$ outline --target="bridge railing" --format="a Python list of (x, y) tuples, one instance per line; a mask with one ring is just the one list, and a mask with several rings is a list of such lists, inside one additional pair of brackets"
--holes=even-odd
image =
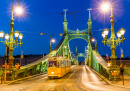
[(101, 55), (97, 54), (94, 55), (93, 51), (94, 52), (96, 51), (94, 50), (93, 49), (92, 53), (92, 68), (103, 76), (107, 78), (109, 78), (108, 70), (106, 66), (105, 66), (101, 63), (98, 61), (101, 59), (97, 59), (95, 56), (96, 55), (100, 56)]
[(91, 45), (89, 45), (88, 52), (89, 50), (88, 55), (88, 60), (87, 58), (88, 62), (87, 64), (93, 69), (97, 72), (101, 74), (103, 76), (107, 78), (109, 78), (108, 67), (107, 69), (107, 64), (100, 55), (101, 54), (97, 53), (94, 49), (93, 51)]

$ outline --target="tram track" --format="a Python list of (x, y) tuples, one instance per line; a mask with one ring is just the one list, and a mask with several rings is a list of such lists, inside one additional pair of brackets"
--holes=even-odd
[[(82, 85), (83, 87), (81, 87), (79, 86), (79, 82), (81, 81), (79, 81), (82, 76), (81, 75), (82, 75), (82, 71), (80, 71), (80, 74), (79, 73), (78, 78), (76, 84), (77, 88), (81, 91), (90, 91), (90, 90), (83, 88), (84, 87), (83, 85), (81, 82)], [(70, 91), (66, 89), (65, 86), (64, 86), (67, 81), (76, 73), (77, 69), (69, 76), (69, 78), (63, 83), (62, 87), (64, 91)]]
[[(49, 84), (41, 89), (39, 90), (42, 91), (43, 91), (47, 89), (48, 86), (50, 88), (47, 90), (51, 90), (54, 86), (58, 80), (53, 81), (55, 82)], [(75, 70), (74, 67), (71, 71)], [(71, 75), (75, 72), (76, 71), (74, 71)], [(65, 79), (64, 83), (66, 81)], [(77, 70), (77, 69), (76, 68), (76, 70)], [(69, 75), (69, 77), (70, 77), (70, 76)]]
[[(35, 91), (46, 91), (47, 91), (52, 89), (56, 87), (55, 86), (58, 82), (56, 81), (63, 80), (65, 77), (66, 79), (66, 75), (64, 78), (58, 79), (51, 79), (45, 78), (48, 76), (44, 76), (44, 81), (43, 79), (43, 78), (38, 80), (39, 81), (41, 82), (37, 82), (35, 83), (22, 88), (13, 90), (11, 91), (29, 91), (27, 90), (32, 91), (29, 89), (32, 89), (36, 87), (41, 85), (45, 85), (45, 86), (38, 90)], [(63, 82), (66, 82), (68, 78), (69, 79), (77, 70), (74, 66), (71, 70), (71, 72), (74, 72), (70, 74), (70, 76)], [(44, 84), (46, 83), (49, 85)], [(43, 80), (43, 81), (41, 81), (39, 80)], [(35, 78), (31, 78), (34, 79), (35, 79)], [(35, 77), (37, 78), (39, 77)], [(46, 90), (46, 89), (47, 89), (48, 90)], [(61, 91), (61, 90), (60, 89), (60, 91)], [(65, 91), (66, 91), (66, 90), (65, 89)]]
[[(48, 82), (50, 83), (39, 90), (40, 91), (44, 91), (44, 90), (49, 88), (50, 89), (54, 87), (54, 83), (55, 85), (58, 80), (56, 79), (47, 79), (49, 78), (45, 79), (44, 81), (35, 83), (35, 84), (30, 85), (24, 88), (12, 90), (15, 91), (25, 91), (35, 87), (36, 86), (37, 86)], [(75, 67), (73, 67), (71, 71), (75, 70)], [(43, 77), (46, 78), (48, 76)], [(48, 81), (52, 81), (50, 82)], [(33, 79), (33, 78), (32, 77), (32, 79)]]
[(72, 76), (77, 70), (77, 69), (67, 78), (69, 79), (66, 79), (62, 85), (63, 90), (66, 91), (67, 91), (64, 86), (67, 81), (68, 81), (71, 76), (72, 78)]
[(30, 88), (34, 86), (38, 85), (47, 81), (49, 79), (44, 80), (44, 81), (37, 84), (37, 83), (25, 88), (18, 90), (21, 91), (25, 91)]
[[(39, 90), (40, 91), (44, 91), (48, 86), (50, 89), (54, 86), (55, 82), (56, 84), (56, 79), (55, 81), (46, 86)], [(52, 85), (53, 86), (51, 86), (51, 85)], [(50, 86), (50, 87), (49, 87), (49, 86)]]
[[(82, 77), (82, 71), (80, 72), (80, 75), (78, 79), (76, 84), (78, 88), (82, 91), (91, 91), (89, 89), (87, 89), (83, 86), (82, 81), (81, 84), (83, 87), (81, 87), (78, 85), (79, 84), (80, 77)], [(83, 87), (84, 87), (84, 88)]]

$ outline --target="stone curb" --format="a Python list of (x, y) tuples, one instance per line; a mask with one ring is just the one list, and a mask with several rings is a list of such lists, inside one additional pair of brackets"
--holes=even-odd
[(12, 81), (7, 82), (6, 84), (0, 84), (1, 85), (8, 85), (15, 82), (23, 80), (28, 79), (32, 77), (38, 76), (44, 74), (46, 74), (46, 72), (44, 73), (42, 73), (30, 76), (19, 79)]
[(108, 84), (111, 85), (119, 87), (128, 88), (130, 88), (130, 87), (126, 86), (122, 86), (113, 84), (106, 78), (94, 70), (90, 67), (88, 66), (91, 70), (95, 73), (104, 81)]

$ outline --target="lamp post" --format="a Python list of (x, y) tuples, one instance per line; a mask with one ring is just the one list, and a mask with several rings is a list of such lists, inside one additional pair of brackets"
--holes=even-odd
[(54, 38), (50, 37), (50, 53), (51, 51), (51, 42), (54, 43), (55, 41), (54, 37), (52, 37)]
[(54, 33), (52, 33), (49, 35), (46, 33), (44, 33), (50, 37), (50, 53), (51, 51), (51, 43), (54, 43), (55, 41), (54, 37)]
[[(21, 44), (23, 44), (21, 41), (23, 37), (23, 35), (16, 30), (14, 33), (13, 28), (14, 24), (13, 20), (14, 21), (13, 17), (14, 15), (13, 11), (14, 13), (13, 6), (13, 2), (12, 4), (12, 15), (10, 21), (11, 19), (10, 27), (11, 25), (10, 36), (7, 32), (7, 34), (5, 34), (5, 41), (2, 41), (2, 40), (4, 36), (4, 33), (1, 29), (0, 34), (1, 42), (0, 40), (1, 46), (3, 42), (6, 46), (10, 47), (9, 48), (9, 52), (10, 50), (9, 55), (9, 66), (10, 70), (15, 70), (12, 68), (14, 68), (13, 64), (14, 56), (13, 58), (13, 53), (14, 47), (17, 47), (19, 43), (21, 47)], [(17, 9), (21, 8), (19, 3), (17, 8), (16, 6), (16, 10)], [(19, 12), (15, 12), (18, 14), (21, 14), (20, 9)], [(18, 36), (20, 41), (18, 44)], [(14, 34), (16, 39), (15, 41), (14, 39)]]
[(93, 38), (92, 37), (92, 42), (95, 42), (96, 40), (95, 48), (96, 54), (97, 52), (97, 39)]
[[(102, 41), (104, 44), (105, 46), (105, 42), (109, 47), (111, 47), (112, 52), (112, 56), (110, 57), (112, 62), (111, 61), (111, 66), (109, 68), (109, 78), (110, 80), (115, 78), (113, 77), (115, 76), (114, 73), (116, 72), (117, 79), (118, 77), (120, 80), (119, 72), (120, 74), (120, 69), (119, 68), (116, 64), (116, 60), (117, 56), (116, 57), (115, 52), (116, 46), (120, 45), (121, 40), (123, 44), (123, 40), (125, 40), (124, 35), (125, 31), (122, 27), (117, 33), (118, 38), (116, 38), (114, 30), (115, 30), (114, 27), (114, 22), (113, 7), (113, 1), (111, 0), (111, 17), (110, 15), (111, 19), (110, 21), (111, 23), (111, 36), (108, 40), (107, 38), (107, 34), (108, 36), (109, 30), (108, 29), (104, 29), (102, 34), (103, 38), (103, 41)], [(106, 4), (106, 0), (105, 0), (105, 4)]]

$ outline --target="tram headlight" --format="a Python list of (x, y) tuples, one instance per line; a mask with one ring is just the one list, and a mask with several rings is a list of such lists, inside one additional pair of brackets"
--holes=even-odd
[(51, 73), (52, 74), (54, 74), (53, 70)]

